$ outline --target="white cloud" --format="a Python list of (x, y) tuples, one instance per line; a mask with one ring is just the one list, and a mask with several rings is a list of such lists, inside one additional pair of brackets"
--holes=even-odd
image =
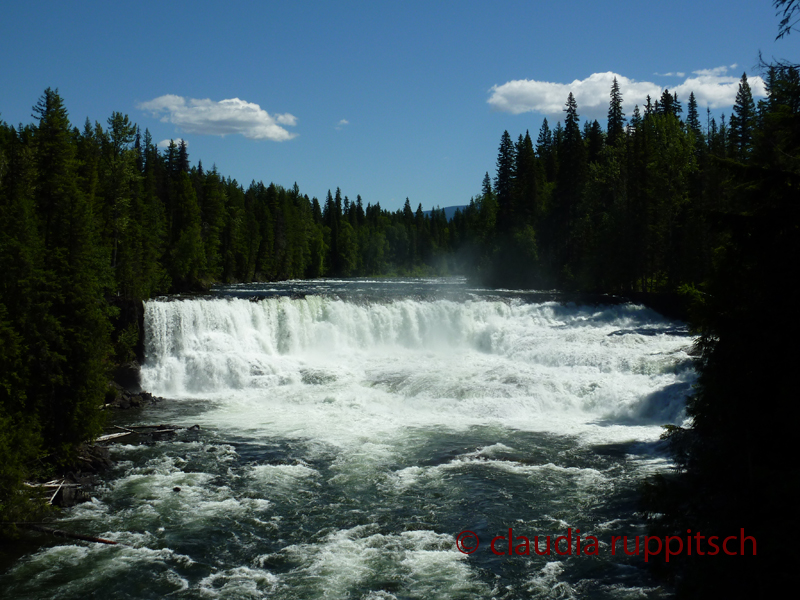
[(168, 148), (171, 141), (178, 147), (183, 140), (188, 148), (190, 142), (180, 139), (182, 138), (175, 138), (171, 140), (167, 139), (161, 141), (156, 145), (160, 148)]
[(495, 109), (516, 114), (533, 111), (551, 115), (562, 115), (568, 95), (572, 92), (578, 105), (579, 114), (582, 110), (603, 107), (607, 111), (611, 86), (616, 76), (625, 104), (641, 103), (648, 94), (655, 98), (660, 96), (662, 89), (659, 85), (648, 82), (638, 82), (613, 72), (595, 73), (583, 80), (576, 80), (569, 84), (565, 84), (532, 80), (516, 80), (491, 88), (492, 95), (488, 101)]
[(337, 130), (341, 130), (344, 126), (349, 125), (349, 121), (345, 119), (341, 119), (337, 124), (335, 128)]
[(173, 95), (165, 95), (137, 105), (139, 109), (151, 112), (155, 115), (161, 115), (161, 121), (172, 123), (188, 133), (226, 136), (224, 135), (240, 134), (249, 139), (267, 139), (275, 141), (285, 141), (297, 136), (280, 126), (296, 126), (296, 117), (288, 113), (270, 115), (257, 104), (247, 102), (236, 98), (223, 100), (216, 102), (209, 99), (194, 99)]
[(723, 76), (728, 72), (728, 67), (724, 66), (720, 66), (712, 69), (703, 69), (692, 72), (695, 74), (701, 76), (707, 76), (712, 77)]
[(667, 77), (685, 77), (685, 73), (683, 72), (670, 72), (661, 74), (656, 72), (652, 74), (656, 75), (654, 76)]
[[(741, 75), (735, 76), (727, 75), (729, 68), (734, 69), (738, 66), (734, 64), (729, 67), (719, 67), (712, 69), (705, 69), (692, 72), (695, 77), (690, 77), (670, 91), (677, 93), (680, 100), (685, 103), (688, 99), (690, 93), (693, 92), (699, 105), (715, 109), (732, 106), (735, 102), (738, 91)], [(754, 98), (765, 97), (767, 93), (763, 79), (758, 76), (748, 77), (748, 83)]]
[[(561, 119), (568, 94), (572, 92), (578, 105), (578, 112), (585, 118), (603, 118), (607, 113), (611, 86), (616, 76), (623, 99), (626, 113), (630, 116), (636, 103), (641, 107), (646, 103), (647, 94), (654, 101), (660, 97), (664, 88), (656, 83), (634, 80), (613, 72), (593, 73), (587, 78), (566, 84), (533, 80), (514, 80), (491, 88), (488, 103), (496, 110), (518, 114), (535, 111)], [(740, 78), (728, 75), (729, 69), (737, 68), (735, 64), (728, 67), (724, 66), (696, 71), (682, 83), (669, 87), (670, 92), (678, 94), (679, 101), (685, 106), (692, 91), (700, 107), (708, 106), (713, 109), (730, 106), (734, 104)], [(763, 80), (758, 75), (748, 79), (754, 98), (764, 97), (766, 93)], [(675, 72), (674, 76), (685, 77), (685, 73)], [(672, 72), (664, 76), (673, 76)]]
[(291, 126), (295, 126), (297, 121), (296, 117), (288, 113), (282, 114), (276, 114), (275, 117), (277, 122), (283, 125)]

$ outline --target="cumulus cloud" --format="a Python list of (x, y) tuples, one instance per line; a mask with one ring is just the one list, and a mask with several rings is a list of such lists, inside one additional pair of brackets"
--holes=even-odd
[[(660, 84), (644, 81), (637, 81), (613, 72), (595, 73), (584, 79), (565, 84), (534, 80), (514, 80), (491, 88), (488, 103), (496, 110), (518, 114), (533, 111), (561, 118), (567, 97), (572, 92), (578, 105), (579, 113), (585, 117), (598, 118), (606, 114), (613, 80), (616, 76), (627, 114), (632, 113), (634, 105), (644, 106), (648, 94), (654, 102), (660, 97), (664, 89)], [(694, 93), (699, 106), (707, 106), (713, 109), (734, 105), (740, 77), (728, 75), (730, 69), (735, 69), (737, 65), (733, 65), (695, 71), (679, 85), (669, 87), (670, 92), (678, 94), (679, 101), (685, 106), (690, 93)], [(748, 79), (754, 98), (763, 97), (767, 94), (761, 77), (755, 76)], [(685, 73), (676, 72), (675, 76), (684, 77)]]
[(344, 127), (344, 126), (349, 125), (349, 121), (345, 119), (341, 119), (337, 124), (335, 128), (335, 129), (340, 130)]
[(285, 141), (297, 136), (281, 126), (296, 126), (296, 117), (288, 113), (270, 115), (257, 104), (244, 101), (237, 98), (214, 101), (207, 99), (194, 99), (173, 95), (165, 95), (137, 105), (140, 110), (148, 111), (157, 116), (161, 115), (161, 121), (172, 123), (188, 133), (226, 136), (224, 135), (240, 134), (249, 139), (267, 139), (275, 141)]
[(189, 142), (181, 139), (182, 138), (175, 138), (171, 140), (167, 139), (161, 141), (156, 145), (160, 148), (168, 148), (171, 141), (178, 147), (183, 140), (187, 147), (189, 146)]
[[(741, 75), (736, 76), (728, 75), (729, 69), (734, 69), (738, 66), (734, 64), (729, 67), (719, 67), (712, 69), (705, 69), (692, 72), (695, 77), (689, 77), (681, 84), (675, 87), (672, 92), (678, 93), (679, 99), (686, 100), (692, 91), (699, 105), (716, 109), (733, 105), (738, 91)], [(748, 83), (754, 98), (765, 97), (766, 93), (765, 83), (760, 76), (748, 77)]]
[(625, 103), (636, 102), (640, 103), (648, 95), (657, 98), (661, 93), (662, 89), (659, 85), (648, 82), (638, 82), (613, 72), (593, 73), (588, 78), (565, 84), (533, 80), (516, 80), (490, 88), (491, 96), (488, 101), (495, 109), (516, 114), (533, 111), (554, 115), (562, 114), (567, 97), (572, 92), (578, 104), (579, 111), (603, 106), (607, 108), (611, 86), (616, 76)]

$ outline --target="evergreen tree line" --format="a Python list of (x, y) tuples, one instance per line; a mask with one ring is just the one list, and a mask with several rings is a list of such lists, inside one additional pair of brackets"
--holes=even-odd
[[(565, 108), (565, 119), (552, 129), (545, 118), (534, 144), (528, 131), (514, 142), (506, 130), (501, 137), (494, 180), (485, 175), (481, 192), (455, 220), (456, 238), (470, 245), (478, 258), (473, 264), (473, 273), (490, 283), (619, 293), (676, 291), (683, 284), (698, 284), (710, 276), (717, 239), (712, 214), (736, 209), (728, 161), (747, 164), (759, 159), (759, 136), (766, 135), (765, 123), (776, 104), (767, 100), (755, 104), (747, 79), (743, 74), (730, 120), (723, 115), (719, 124), (708, 112), (702, 120), (694, 94), (689, 94), (685, 119), (683, 107), (677, 96), (666, 89), (658, 100), (648, 97), (642, 109), (635, 106), (629, 121), (623, 111), (623, 97), (615, 78), (611, 90), (606, 129), (596, 120), (580, 123), (577, 103), (570, 92)], [(776, 72), (771, 70), (767, 87), (774, 91)]]
[(693, 422), (688, 428), (669, 428), (668, 436), (677, 462), (676, 472), (658, 477), (645, 488), (644, 507), (657, 534), (686, 534), (686, 529), (706, 535), (738, 536), (742, 529), (758, 541), (757, 556), (684, 556), (664, 567), (666, 574), (675, 580), (680, 597), (777, 597), (795, 581), (792, 567), (800, 558), (797, 542), (785, 532), (791, 527), (800, 491), (800, 471), (796, 458), (796, 430), (800, 414), (794, 377), (800, 336), (794, 287), (800, 247), (800, 67), (780, 62), (767, 70), (768, 98), (753, 108), (747, 89), (742, 85), (726, 136), (717, 142), (727, 153), (710, 161), (717, 194), (709, 194), (704, 216), (711, 245), (702, 281), (682, 289), (693, 300), (690, 322), (699, 336), (696, 348), (699, 381), (686, 409)]
[(712, 596), (759, 595), (791, 574), (783, 568), (798, 552), (778, 519), (792, 513), (800, 479), (793, 453), (794, 426), (800, 416), (791, 380), (798, 330), (790, 284), (797, 270), (800, 170), (800, 73), (796, 65), (776, 64), (766, 69), (767, 98), (756, 103), (743, 75), (732, 114), (718, 123), (707, 113), (703, 123), (693, 94), (684, 107), (669, 90), (626, 117), (618, 84), (612, 85), (606, 128), (595, 121), (581, 125), (575, 98), (567, 98), (564, 123), (543, 123), (535, 143), (527, 132), (514, 141), (506, 131), (501, 138), (495, 177), (484, 176), (481, 193), (448, 224), (442, 211), (413, 211), (409, 201), (396, 213), (330, 192), (323, 202), (273, 184), (252, 183), (248, 188), (189, 162), (185, 143), (161, 151), (123, 115), (114, 112), (106, 129), (87, 122), (82, 131), (72, 127), (59, 94), (47, 89), (35, 109), (36, 125), (0, 128), (0, 511), (14, 515), (20, 480), (54, 463), (70, 460), (77, 445), (99, 433), (107, 378), (113, 363), (129, 359), (137, 326), (117, 327), (119, 299), (137, 300), (162, 292), (201, 288), (216, 282), (465, 269), (491, 283), (626, 293), (680, 291), (692, 300), (692, 325), (697, 333), (700, 382), (688, 408), (693, 426), (669, 430), (679, 469), (650, 483), (645, 508), (658, 534), (738, 535), (741, 527), (758, 539), (758, 557), (690, 557), (672, 558), (668, 571), (686, 597), (700, 589)]
[(794, 378), (800, 335), (794, 286), (800, 244), (800, 66), (783, 62), (764, 66), (767, 97), (756, 104), (745, 74), (741, 79), (731, 116), (718, 122), (707, 113), (702, 120), (692, 93), (684, 110), (676, 95), (666, 90), (656, 102), (649, 99), (626, 120), (617, 81), (612, 86), (605, 130), (595, 121), (579, 124), (576, 100), (569, 94), (564, 122), (553, 129), (544, 121), (535, 144), (527, 132), (514, 143), (507, 131), (501, 137), (494, 181), (486, 173), (481, 194), (472, 200), (453, 228), (474, 252), (473, 273), (493, 283), (619, 293), (644, 292), (677, 292), (688, 304), (690, 325), (698, 338), (694, 351), (700, 376), (687, 408), (691, 426), (665, 428), (676, 462), (675, 471), (650, 479), (643, 488), (642, 505), (653, 535), (695, 536), (739, 537), (742, 529), (757, 540), (757, 556), (682, 555), (656, 565), (676, 586), (679, 597), (775, 597), (794, 583), (793, 565), (800, 559), (797, 543), (789, 532), (800, 491), (800, 476), (795, 445), (800, 412)]
[(190, 162), (184, 141), (160, 151), (146, 130), (143, 135), (125, 114), (113, 113), (105, 127), (87, 120), (82, 130), (72, 126), (59, 92), (47, 89), (34, 109), (35, 124), (13, 127), (0, 121), (0, 514), (6, 513), (19, 499), (16, 493), (23, 478), (73, 460), (77, 446), (100, 433), (109, 372), (117, 364), (131, 359), (140, 334), (137, 321), (120, 319), (120, 309), (159, 293), (203, 289), (216, 282), (242, 282), (310, 277), (426, 273), (447, 270), (452, 236), (443, 211), (412, 211), (408, 198), (403, 209), (393, 212), (343, 196), (338, 188), (323, 201), (277, 185), (252, 182), (246, 189), (234, 180)]

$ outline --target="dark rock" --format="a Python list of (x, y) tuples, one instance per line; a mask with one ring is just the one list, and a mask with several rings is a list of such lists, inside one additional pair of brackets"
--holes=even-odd
[[(80, 466), (80, 471), (87, 471), (90, 473), (99, 473), (113, 466), (113, 462), (110, 458), (110, 454), (108, 448), (96, 445), (84, 445), (81, 449), (78, 459)], [(75, 474), (71, 473), (73, 480), (77, 483), (81, 483)]]
[(117, 367), (114, 373), (113, 381), (123, 389), (133, 394), (141, 393), (140, 368), (139, 362), (133, 361), (123, 364)]
[(157, 397), (145, 391), (141, 391), (134, 393), (124, 387), (116, 381), (110, 381), (106, 401), (106, 406), (110, 408), (121, 409), (140, 408), (147, 405), (162, 401), (164, 398)]
[(160, 441), (169, 439), (173, 439), (176, 435), (176, 431), (172, 429), (165, 429), (163, 430), (155, 431), (151, 433), (152, 439), (155, 441)]

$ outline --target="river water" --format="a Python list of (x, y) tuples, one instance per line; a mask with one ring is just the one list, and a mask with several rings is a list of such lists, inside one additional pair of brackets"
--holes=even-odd
[[(8, 598), (367, 598), (663, 598), (671, 594), (649, 575), (642, 556), (612, 553), (611, 537), (644, 535), (646, 528), (635, 501), (641, 479), (670, 465), (660, 435), (664, 423), (683, 423), (685, 399), (696, 377), (688, 353), (692, 340), (684, 325), (633, 304), (579, 305), (559, 302), (535, 293), (474, 289), (461, 279), (320, 281), (226, 287), (207, 297), (157, 299), (146, 303), (146, 363), (142, 371), (143, 387), (169, 401), (121, 418), (120, 423), (200, 425), (200, 431), (182, 431), (172, 439), (149, 444), (112, 446), (116, 465), (89, 502), (65, 511), (57, 527), (120, 541), (119, 547), (57, 540), (18, 560), (0, 580)], [(572, 529), (571, 554), (535, 555), (533, 540), (566, 535)], [(596, 540), (595, 553), (576, 555), (575, 536)], [(457, 539), (479, 547), (469, 556), (457, 550)], [(524, 553), (523, 536), (530, 540), (529, 555)], [(508, 528), (515, 540), (509, 555)]]

